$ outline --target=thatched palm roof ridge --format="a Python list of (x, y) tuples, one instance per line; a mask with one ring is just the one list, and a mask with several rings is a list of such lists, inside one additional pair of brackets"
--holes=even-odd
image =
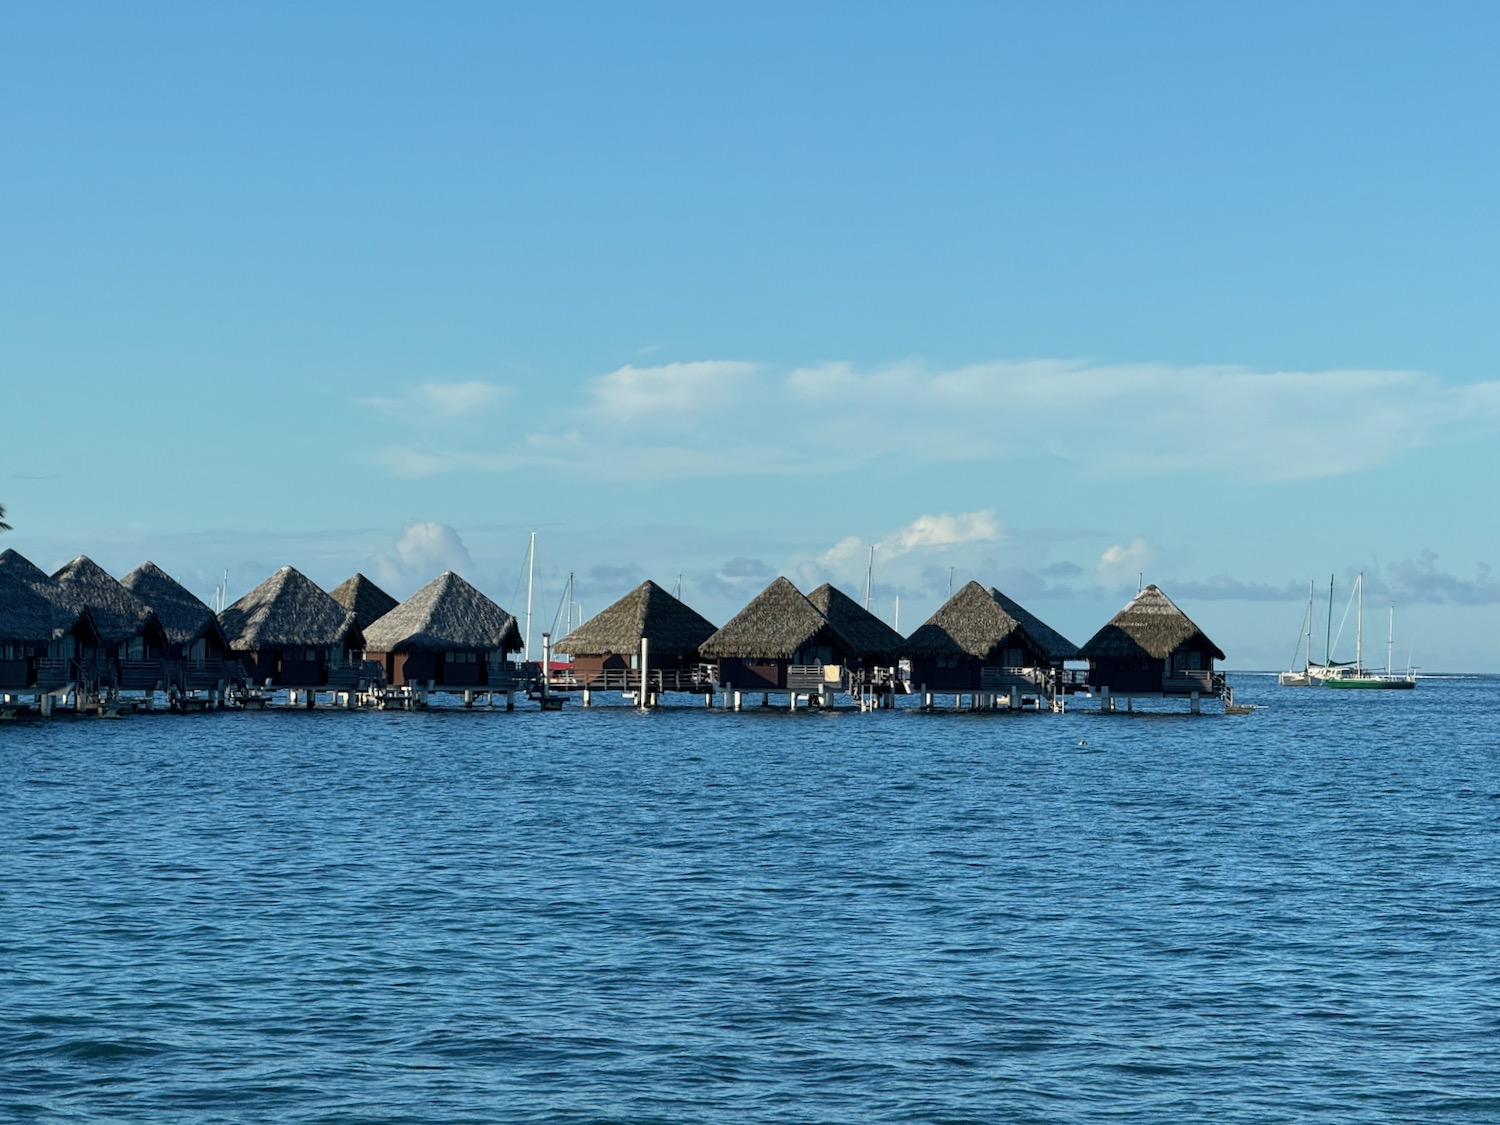
[(371, 652), (454, 651), (516, 651), (524, 646), (515, 617), (450, 570), (422, 588), (371, 625), (365, 632), (365, 648)]
[(992, 587), (987, 591), (1003, 610), (1020, 623), (1047, 656), (1054, 661), (1077, 660), (1080, 654), (1078, 646), (997, 589)]
[(213, 610), (154, 563), (148, 560), (121, 579), (121, 584), (152, 608), (161, 622), (169, 644), (186, 645), (205, 637), (223, 642), (223, 634)]
[(982, 660), (1008, 641), (1030, 649), (1052, 661), (1075, 659), (1078, 653), (1077, 647), (998, 590), (970, 581), (941, 606), (907, 641), (910, 654), (923, 657), (962, 656)]
[(79, 555), (52, 576), (66, 597), (76, 604), (89, 610), (103, 644), (117, 644), (144, 635), (165, 643), (166, 635), (154, 611), (140, 598), (86, 556)]
[(285, 566), (219, 614), (219, 621), (231, 648), (241, 651), (285, 646), (336, 647), (352, 641), (356, 648), (360, 638), (355, 616), (293, 567)]
[(399, 601), (361, 573), (357, 572), (352, 576), (329, 592), (331, 597), (353, 613), (361, 629), (366, 628), (397, 606)]
[(55, 581), (43, 570), (12, 548), (8, 548), (0, 553), (0, 566), (8, 570), (12, 575), (29, 584), (40, 584), (53, 589), (55, 597)]
[(642, 637), (649, 640), (651, 653), (667, 656), (693, 655), (716, 629), (712, 623), (651, 580), (647, 580), (554, 644), (556, 651), (576, 656), (632, 653), (638, 651)]
[(984, 659), (999, 645), (1020, 633), (1023, 641), (1030, 639), (1021, 623), (1012, 615), (979, 583), (971, 580), (950, 597), (932, 616), (912, 633), (907, 642), (908, 652), (917, 657), (958, 656)]
[(1154, 583), (1141, 591), (1082, 647), (1081, 654), (1088, 659), (1124, 659), (1135, 658), (1166, 659), (1174, 651), (1196, 641), (1222, 661), (1226, 656)]
[(848, 653), (857, 652), (858, 646), (823, 614), (786, 577), (778, 577), (727, 623), (704, 642), (699, 653), (707, 659), (743, 658), (791, 659), (799, 649), (817, 640), (824, 640)]
[(826, 583), (807, 595), (808, 599), (819, 611), (854, 643), (857, 656), (870, 659), (886, 659), (893, 663), (906, 649), (905, 639), (893, 628), (831, 584)]
[(11, 548), (0, 554), (0, 641), (15, 644), (44, 644), (78, 629), (91, 638), (97, 633), (87, 609), (73, 608), (49, 576)]

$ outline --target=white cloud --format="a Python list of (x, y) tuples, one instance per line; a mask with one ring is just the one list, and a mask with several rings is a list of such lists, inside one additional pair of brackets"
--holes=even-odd
[(1120, 587), (1128, 581), (1132, 583), (1137, 582), (1151, 566), (1155, 559), (1155, 552), (1145, 540), (1138, 538), (1125, 545), (1112, 545), (1103, 552), (1095, 565), (1094, 574), (1098, 585), (1108, 588)]
[[(889, 562), (914, 552), (944, 551), (973, 544), (994, 544), (1003, 540), (1003, 529), (993, 509), (974, 512), (951, 514), (920, 515), (906, 526), (882, 536), (875, 544), (876, 562)], [(841, 540), (818, 558), (817, 565), (826, 571), (847, 575), (857, 569), (862, 572), (869, 563), (871, 544), (856, 535)]]
[(998, 542), (1002, 537), (1002, 528), (992, 509), (976, 512), (920, 516), (910, 524), (879, 544), (876, 552), (893, 558), (922, 548), (959, 546), (965, 544)]
[(377, 552), (370, 560), (377, 581), (395, 596), (405, 596), (448, 570), (461, 574), (473, 574), (473, 561), (458, 532), (449, 525), (428, 521), (408, 524), (400, 536), (388, 547)]
[(615, 424), (673, 420), (724, 409), (740, 398), (747, 383), (755, 378), (760, 365), (731, 361), (702, 361), (642, 367), (627, 365), (595, 380), (592, 388), (596, 413), (607, 422)]

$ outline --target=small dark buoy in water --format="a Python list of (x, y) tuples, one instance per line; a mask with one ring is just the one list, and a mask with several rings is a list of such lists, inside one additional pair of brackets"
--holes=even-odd
[(1082, 747), (1087, 746), (1087, 739), (1082, 739), (1077, 742), (1077, 746)]

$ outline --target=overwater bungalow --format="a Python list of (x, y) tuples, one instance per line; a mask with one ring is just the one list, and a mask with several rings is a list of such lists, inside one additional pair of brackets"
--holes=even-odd
[(430, 691), (474, 693), (512, 691), (516, 688), (518, 669), (509, 656), (525, 647), (515, 618), (455, 573), (449, 571), (440, 576), (374, 622), (365, 632), (366, 659), (382, 663), (388, 685)]
[(799, 693), (819, 696), (825, 702), (835, 693), (849, 688), (845, 665), (859, 654), (861, 648), (783, 576), (777, 578), (742, 610), (703, 643), (700, 655), (715, 663), (717, 682), (737, 692), (788, 692), (794, 706)]
[(293, 567), (285, 566), (218, 615), (232, 657), (239, 658), (252, 685), (306, 692), (309, 706), (317, 690), (352, 692), (360, 686), (362, 666), (358, 656), (365, 644), (353, 614)]
[(11, 548), (0, 553), (0, 708), (16, 695), (37, 695), (43, 712), (50, 712), (50, 698), (46, 694), (79, 682), (78, 654), (98, 646), (98, 632), (86, 607), (70, 605), (48, 575)]
[(945, 602), (906, 642), (912, 665), (912, 684), (925, 692), (974, 693), (976, 699), (994, 703), (996, 697), (1006, 696), (1014, 706), (1022, 693), (1040, 693), (1051, 699), (1060, 686), (1059, 677), (1065, 661), (1079, 658), (1078, 647), (999, 590), (970, 581)]
[(109, 695), (119, 691), (153, 692), (170, 686), (165, 682), (162, 660), (167, 648), (167, 635), (157, 615), (149, 605), (86, 556), (78, 556), (51, 576), (66, 598), (88, 610), (98, 631), (98, 644), (81, 658), (93, 662), (85, 677), (96, 691)]
[(892, 627), (831, 584), (825, 583), (807, 595), (808, 600), (856, 647), (847, 664), (858, 682), (850, 686), (855, 690), (866, 689), (886, 695), (886, 702), (892, 702), (897, 683), (897, 668), (906, 648), (905, 639)]
[(633, 691), (641, 689), (641, 642), (645, 640), (649, 692), (668, 691), (711, 691), (711, 679), (699, 675), (700, 647), (715, 631), (715, 625), (649, 579), (558, 641), (553, 648), (573, 658), (572, 679), (563, 685), (582, 689), (587, 703), (591, 691), (608, 690)]
[(1200, 697), (1219, 693), (1223, 677), (1214, 673), (1214, 660), (1225, 660), (1225, 654), (1154, 584), (1144, 588), (1081, 648), (1081, 655), (1090, 662), (1089, 683), (1101, 691), (1108, 709), (1114, 708), (1113, 696), (1136, 697), (1182, 696), (1192, 698), (1195, 711)]
[(199, 692), (221, 693), (231, 681), (245, 675), (238, 663), (226, 664), (227, 642), (214, 611), (154, 563), (147, 561), (125, 576), (120, 583), (153, 609), (166, 634), (165, 677), (168, 683), (187, 697)]
[(400, 604), (397, 599), (389, 594), (361, 573), (356, 572), (353, 576), (329, 591), (331, 597), (353, 613), (362, 631)]

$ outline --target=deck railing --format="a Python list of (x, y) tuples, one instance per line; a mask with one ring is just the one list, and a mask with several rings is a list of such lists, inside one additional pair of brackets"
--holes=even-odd
[(1034, 690), (1047, 687), (1051, 679), (1051, 669), (1047, 669), (1025, 666), (991, 666), (980, 668), (980, 690), (991, 692), (1005, 691), (1015, 687), (1025, 690)]
[(1162, 682), (1162, 691), (1168, 693), (1187, 693), (1198, 692), (1202, 694), (1211, 694), (1214, 690), (1214, 675), (1212, 671), (1183, 669), (1170, 671), (1164, 675)]
[[(553, 670), (549, 680), (551, 690), (564, 691), (582, 690), (635, 692), (642, 689), (641, 672), (637, 669), (608, 669), (582, 674), (575, 669)], [(700, 668), (686, 669), (648, 669), (649, 690), (659, 692), (705, 693), (711, 689), (712, 677)]]
[(835, 693), (846, 692), (850, 686), (850, 678), (847, 669), (840, 665), (789, 665), (787, 672), (787, 687), (789, 691), (816, 693), (831, 691)]
[(52, 690), (66, 686), (70, 683), (81, 682), (82, 678), (77, 661), (66, 658), (43, 658), (36, 661), (35, 672), (37, 689)]

